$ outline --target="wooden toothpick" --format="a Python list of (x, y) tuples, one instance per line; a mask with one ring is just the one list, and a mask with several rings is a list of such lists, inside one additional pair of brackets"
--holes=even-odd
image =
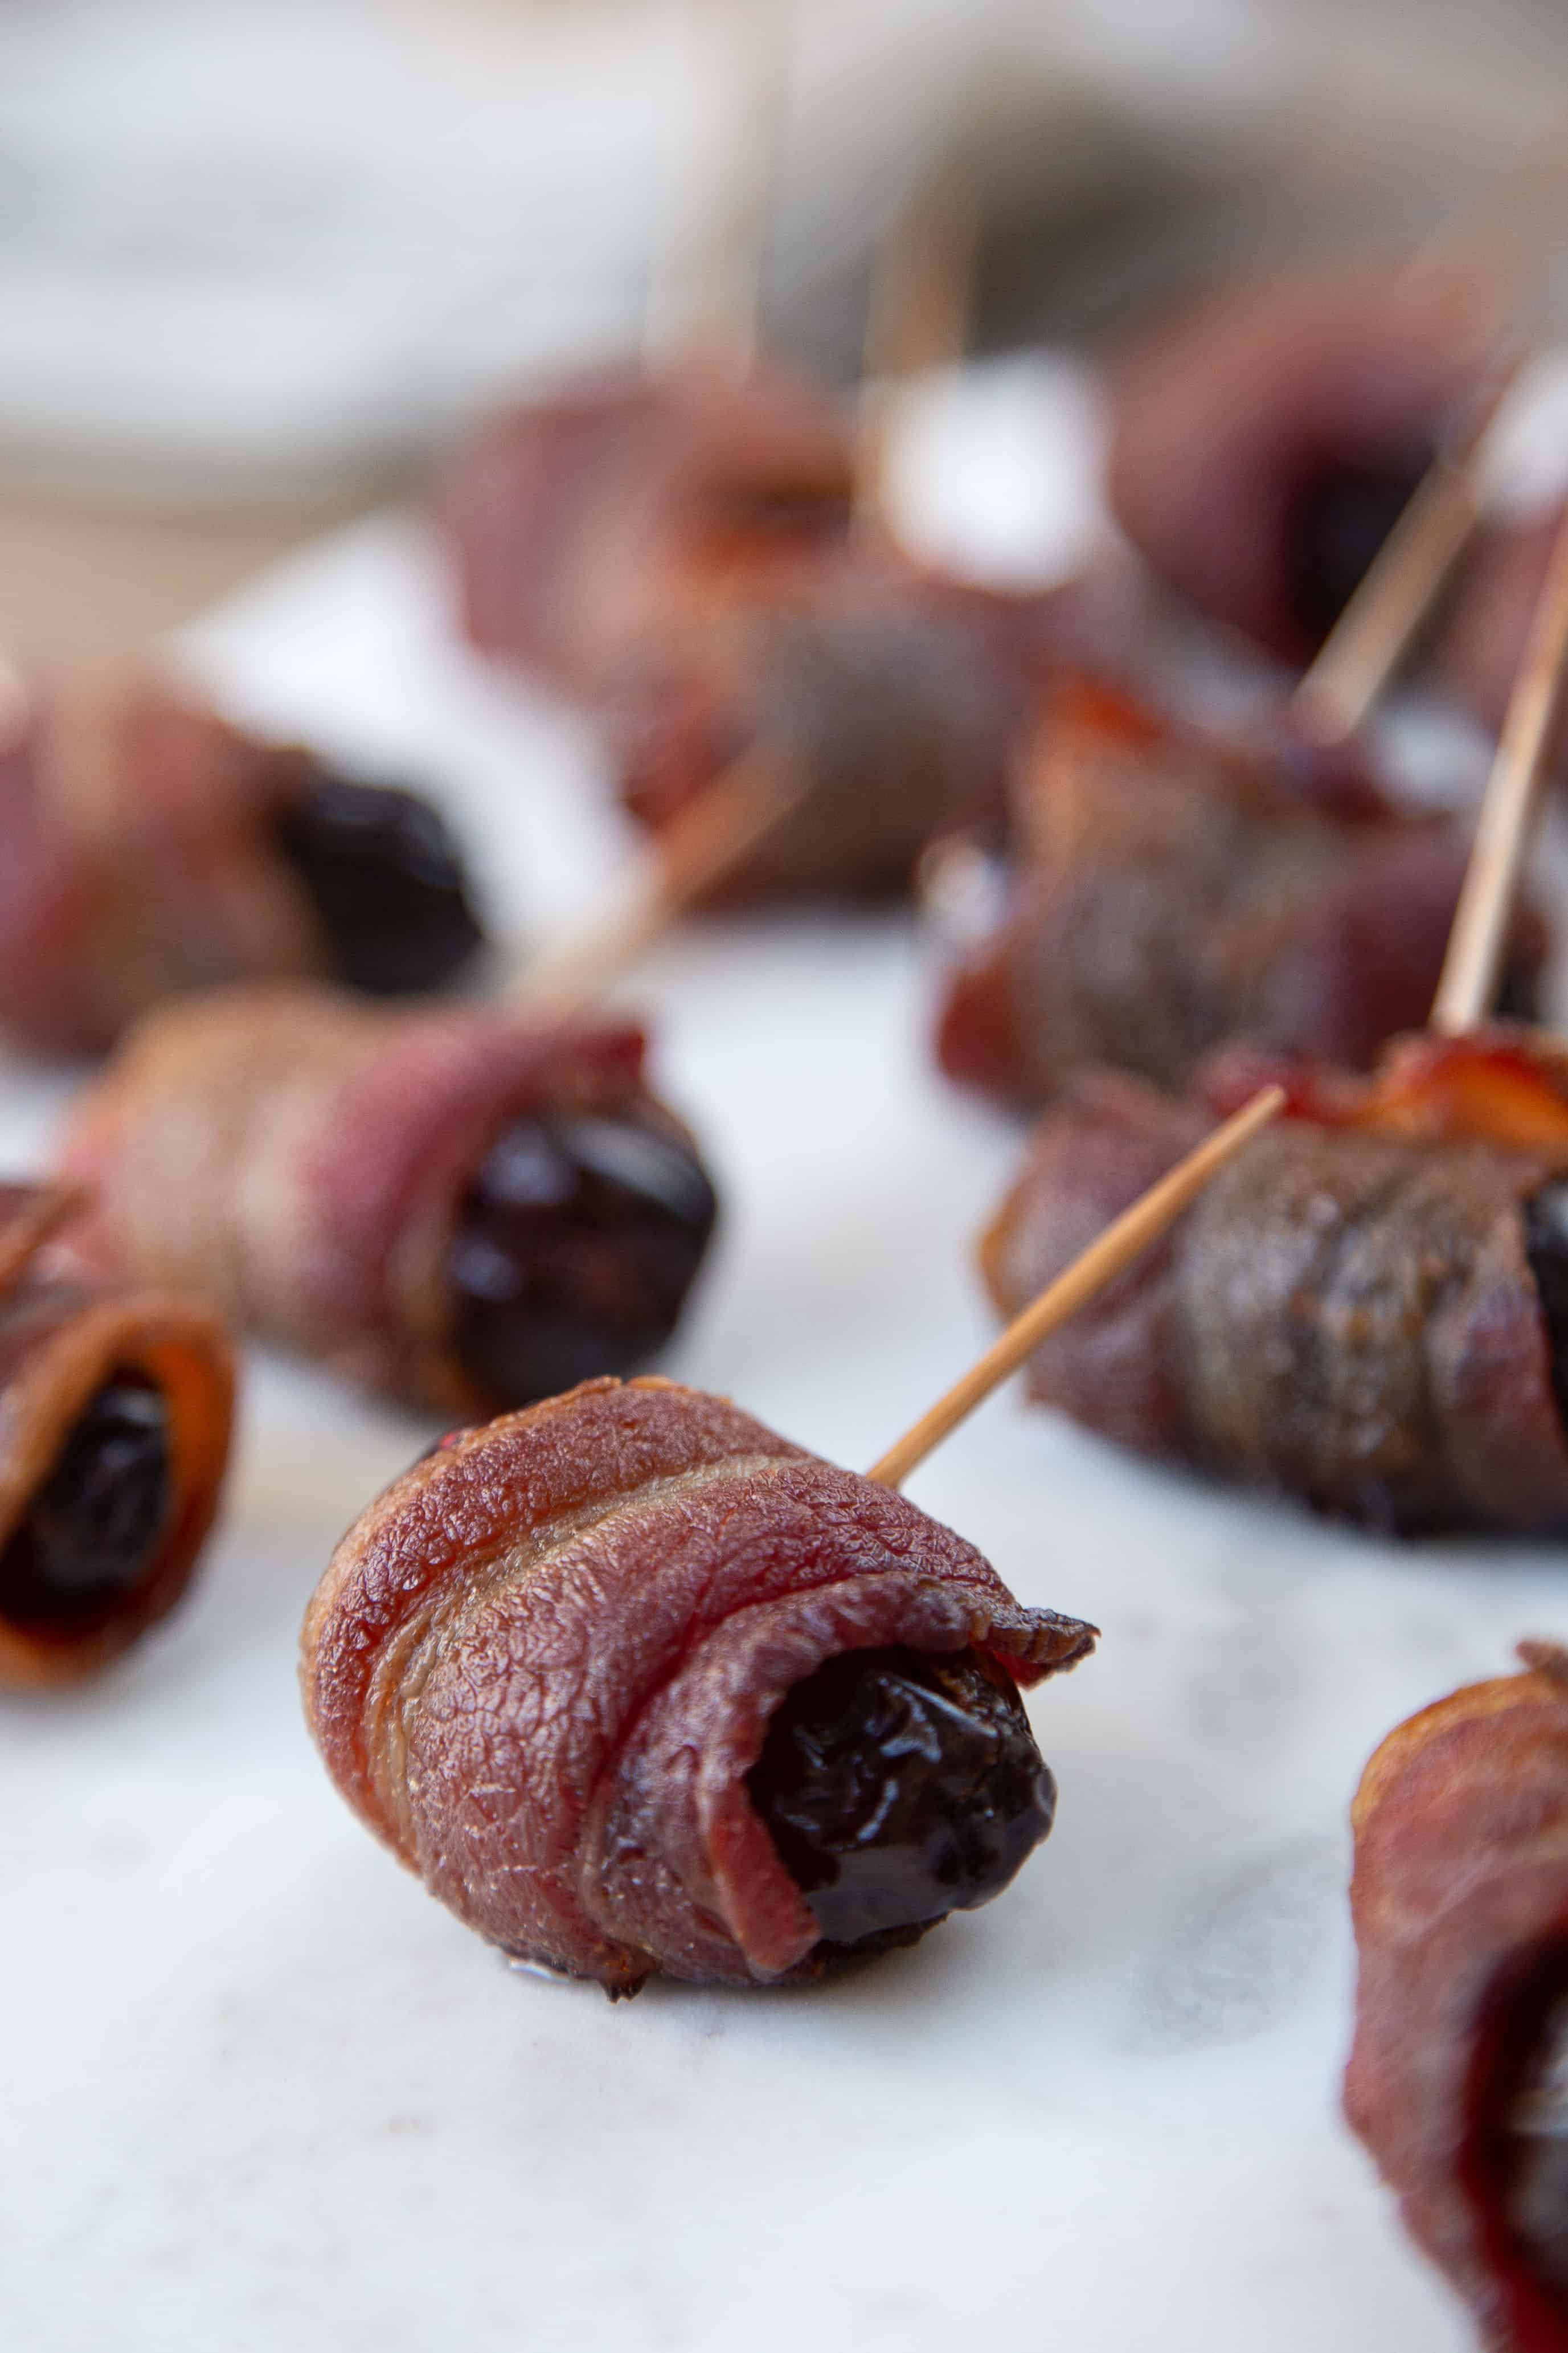
[(1500, 360), (1461, 438), (1436, 458), (1295, 690), (1289, 707), (1300, 731), (1323, 744), (1342, 743), (1357, 730), (1397, 669), (1420, 626), (1430, 611), (1481, 518), (1480, 480), (1489, 432), (1523, 364), (1522, 350)]
[(699, 794), (662, 832), (656, 849), (641, 860), (629, 888), (599, 923), (528, 965), (507, 997), (513, 1007), (558, 1014), (585, 1008), (638, 959), (689, 904), (740, 861), (801, 798), (804, 782), (770, 747), (763, 746), (742, 754)]
[(862, 354), (862, 379), (857, 435), (856, 516), (862, 527), (887, 528), (888, 464), (901, 396), (915, 377), (959, 364), (967, 346), (979, 233), (979, 207), (973, 177), (958, 157), (950, 157), (923, 178), (889, 225), (873, 259)]
[(1266, 1087), (1130, 1207), (1027, 1306), (971, 1369), (871, 1468), (868, 1477), (894, 1489), (997, 1387), (1021, 1366), (1043, 1339), (1075, 1314), (1151, 1245), (1200, 1194), (1218, 1170), (1279, 1113), (1287, 1099), (1281, 1087)]
[(1464, 1033), (1484, 1018), (1490, 1007), (1522, 863), (1553, 738), (1568, 654), (1568, 522), (1567, 518), (1557, 531), (1484, 796), (1431, 1018), (1431, 1027), (1448, 1035)]
[[(639, 960), (685, 909), (739, 864), (804, 798), (812, 780), (764, 743), (742, 755), (698, 795), (667, 828), (616, 906), (589, 931), (527, 965), (505, 996), (519, 1008), (563, 1011), (585, 1006)], [(973, 201), (952, 167), (929, 180), (901, 220), (879, 267), (867, 352), (879, 368), (898, 376), (962, 356), (967, 314), (969, 269), (973, 240)], [(882, 448), (874, 417), (863, 415), (856, 443), (857, 515), (880, 514)], [(737, 369), (750, 361), (756, 320), (753, 301), (745, 333), (741, 311), (727, 298), (712, 316), (729, 321), (722, 348)], [(736, 261), (734, 208), (726, 233), (714, 238), (715, 250), (730, 240), (724, 283), (734, 296), (744, 274)], [(771, 88), (775, 120), (781, 60), (770, 77), (754, 58), (752, 128), (763, 103), (756, 91)], [(733, 34), (738, 0), (722, 0), (725, 21)], [(765, 203), (769, 173), (763, 174), (752, 191)], [(760, 263), (760, 216), (750, 250)], [(784, 19), (777, 5), (769, 14), (776, 30)]]
[[(719, 59), (715, 79), (723, 95), (721, 152), (713, 164), (713, 182), (685, 248), (660, 274), (674, 285), (674, 342), (682, 354), (699, 354), (741, 377), (754, 365), (761, 340), (765, 251), (787, 100), (793, 33), (793, 0), (702, 0), (697, 17)], [(650, 359), (657, 367), (672, 327), (656, 301), (649, 305)]]

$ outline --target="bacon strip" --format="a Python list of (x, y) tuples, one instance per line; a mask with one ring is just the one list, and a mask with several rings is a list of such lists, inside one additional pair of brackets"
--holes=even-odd
[(384, 1011), (326, 989), (282, 983), (215, 992), (164, 1008), (145, 1018), (78, 1106), (62, 1148), (61, 1171), (93, 1189), (94, 1209), (74, 1241), (82, 1261), (104, 1271), (178, 1285), (215, 1301), (237, 1327), (322, 1363), (347, 1379), (444, 1413), (485, 1409), (454, 1352), (445, 1262), (463, 1196), (490, 1144), (510, 1122), (541, 1107), (611, 1111), (649, 1100), (641, 1080), (645, 1036), (627, 1022), (538, 1023), (474, 1006), (416, 1013)]
[(145, 681), (99, 691), (81, 687), (40, 707), (23, 733), (0, 754), (0, 1029), (34, 1048), (75, 1053), (102, 1050), (137, 1013), (169, 994), (241, 976), (313, 973), (326, 967), (326, 944), (306, 892), (272, 846), (265, 821), (316, 774), (309, 754), (251, 740), (205, 710)]
[(937, 1652), (978, 1646), (1025, 1684), (1074, 1664), (1093, 1647), (1094, 1629), (1017, 1603), (975, 1550), (899, 1496), (808, 1454), (721, 1399), (657, 1380), (597, 1381), (464, 1436), (419, 1462), (364, 1513), (336, 1552), (306, 1617), (301, 1663), (306, 1715), (334, 1781), (360, 1816), (458, 1916), (510, 1953), (627, 1993), (656, 1971), (704, 1982), (767, 1983), (816, 1973), (818, 1930), (749, 1800), (744, 1781), (783, 1694), (834, 1654), (895, 1644)]
[(163, 1290), (89, 1287), (39, 1271), (36, 1259), (59, 1225), (77, 1214), (80, 1200), (61, 1187), (0, 1186), (0, 1552), (53, 1470), (75, 1423), (93, 1397), (111, 1377), (140, 1373), (161, 1390), (167, 1410), (171, 1504), (162, 1543), (148, 1573), (112, 1611), (74, 1629), (0, 1620), (0, 1687), (20, 1688), (68, 1683), (88, 1677), (119, 1656), (174, 1606), (188, 1584), (217, 1508), (231, 1435), (235, 1379), (232, 1351), (220, 1323), (200, 1304)]
[[(1062, 682), (1047, 700), (1021, 768), (1015, 822), (1024, 858), (1016, 909), (952, 980), (939, 1019), (937, 1056), (951, 1076), (1026, 1103), (1047, 1103), (1077, 1067), (1106, 1061), (1172, 1086), (1186, 1084), (1202, 1055), (1232, 1035), (1362, 1068), (1387, 1037), (1424, 1021), (1437, 981), (1468, 851), (1462, 828), (1403, 814), (1365, 788), (1353, 799), (1335, 775), (1327, 793), (1247, 754), (1164, 727), (1149, 710), (1086, 679)], [(1528, 1009), (1543, 946), (1539, 918), (1522, 913), (1510, 947), (1510, 1001)]]
[[(1282, 1123), (1239, 1155), (1161, 1244), (1037, 1354), (1029, 1373), (1033, 1395), (1133, 1448), (1294, 1493), (1322, 1510), (1398, 1529), (1465, 1525), (1534, 1530), (1568, 1524), (1568, 1442), (1554, 1393), (1550, 1338), (1526, 1250), (1524, 1206), (1549, 1177), (1568, 1166), (1568, 1138), (1522, 1150), (1477, 1139), (1473, 1127), (1439, 1141), (1299, 1118)], [(983, 1275), (1000, 1312), (1010, 1316), (1194, 1143), (1208, 1123), (1204, 1104), (1170, 1098), (1130, 1077), (1086, 1074), (1037, 1127), (1023, 1172), (981, 1244)]]
[(1537, 2274), (1504, 2212), (1503, 2136), (1508, 2099), (1518, 2091), (1524, 2035), (1541, 2023), (1542, 1965), (1562, 1967), (1568, 1936), (1568, 1661), (1546, 1645), (1521, 1645), (1528, 1671), (1466, 1688), (1418, 1714), (1388, 1736), (1367, 1766), (1354, 1806), (1355, 1862), (1351, 1898), (1360, 1962), (1355, 2034), (1345, 2082), (1346, 2113), (1398, 2198), (1405, 2226), (1467, 2301), (1489, 2353), (1561, 2353), (1568, 2344), (1568, 2310)]

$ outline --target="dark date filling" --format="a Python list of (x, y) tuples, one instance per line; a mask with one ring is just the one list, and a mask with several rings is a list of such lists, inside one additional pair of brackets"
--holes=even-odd
[(1286, 511), (1284, 539), (1287, 592), (1294, 619), (1305, 638), (1315, 645), (1325, 638), (1414, 494), (1430, 462), (1431, 451), (1424, 450), (1381, 467), (1348, 465), (1315, 470), (1296, 488)]
[(762, 1757), (747, 1778), (751, 1799), (830, 1945), (848, 1949), (988, 1902), (1001, 1893), (1053, 1825), (1055, 1780), (1040, 1757), (1016, 1691), (973, 1652), (935, 1655), (897, 1648), (837, 1656), (788, 1693), (772, 1720)]
[(366, 786), (325, 774), (308, 790), (273, 813), (273, 837), (305, 888), (327, 937), (332, 978), (352, 988), (378, 997), (436, 991), (453, 980), (483, 944), (483, 934), (471, 904), (461, 853), (440, 815), (418, 796), (398, 788)]
[(1568, 1427), (1568, 1177), (1550, 1182), (1526, 1204), (1525, 1236), (1528, 1262), (1537, 1289), (1549, 1336), (1552, 1384), (1561, 1419)]
[(167, 1400), (154, 1383), (134, 1373), (119, 1372), (95, 1394), (69, 1433), (57, 1461), (0, 1556), (0, 1616), (12, 1624), (54, 1633), (81, 1633), (109, 1617), (142, 1583), (160, 1552), (170, 1511), (172, 1490)]
[(447, 1261), (455, 1348), (467, 1374), (498, 1410), (557, 1394), (588, 1377), (632, 1372), (668, 1342), (710, 1237), (718, 1211), (714, 1190), (684, 1135), (651, 1104), (600, 1113), (558, 1112), (522, 1117), (505, 1129), (489, 1152), (463, 1203)]
[(1532, 2274), (1556, 2305), (1568, 2316), (1568, 1999), (1560, 1965), (1555, 1972), (1556, 1994), (1536, 2016), (1536, 2024), (1515, 2088), (1507, 2101), (1496, 2158), (1504, 2222), (1526, 2256)]

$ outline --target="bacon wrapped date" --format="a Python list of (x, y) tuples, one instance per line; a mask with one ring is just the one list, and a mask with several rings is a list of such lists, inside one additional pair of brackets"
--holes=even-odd
[(885, 561), (855, 560), (822, 566), (807, 595), (752, 594), (641, 648), (608, 710), (625, 806), (656, 831), (678, 816), (742, 752), (765, 744), (807, 784), (802, 797), (710, 897), (733, 901), (804, 893), (876, 897), (907, 891), (920, 854), (938, 833), (964, 828), (998, 839), (1005, 829), (1007, 766), (1027, 709), (1027, 681), (1049, 627), (1050, 597), (1009, 599), (927, 578)]
[[(1061, 680), (1047, 699), (1020, 766), (1015, 829), (1022, 863), (1011, 913), (952, 976), (939, 1017), (936, 1053), (950, 1076), (1025, 1103), (1048, 1102), (1077, 1067), (1102, 1061), (1180, 1087), (1206, 1052), (1232, 1035), (1364, 1067), (1386, 1039), (1424, 1020), (1437, 981), (1468, 852), (1458, 825), (1400, 812), (1345, 761), (1258, 755), (1173, 727), (1127, 695), (1080, 677)], [(1515, 922), (1504, 989), (1510, 1012), (1530, 1014), (1545, 939), (1539, 918), (1527, 908)]]
[(629, 652), (663, 630), (672, 614), (724, 602), (733, 587), (809, 575), (847, 537), (852, 510), (853, 448), (845, 418), (807, 383), (774, 366), (739, 380), (719, 368), (697, 363), (655, 375), (627, 367), (593, 372), (493, 417), (458, 453), (438, 501), (455, 551), (462, 622), (475, 645), (572, 693), (596, 701), (617, 682)]
[[(1464, 1526), (1538, 1531), (1568, 1525), (1568, 1076), (1559, 1057), (1505, 1028), (1468, 1040), (1415, 1039), (1373, 1082), (1302, 1076), (1289, 1116), (1232, 1160), (1164, 1240), (1032, 1358), (1032, 1394), (1135, 1450), (1295, 1494), (1320, 1510), (1401, 1531)], [(1010, 1315), (1198, 1139), (1215, 1109), (1232, 1108), (1273, 1066), (1251, 1054), (1210, 1072), (1204, 1100), (1179, 1100), (1120, 1073), (1087, 1073), (1036, 1129), (1023, 1172), (981, 1244), (981, 1269), (997, 1308)]]
[(79, 1211), (79, 1198), (65, 1188), (0, 1184), (0, 1687), (17, 1688), (79, 1681), (121, 1654), (174, 1607), (186, 1587), (215, 1514), (229, 1448), (234, 1389), (233, 1356), (222, 1326), (199, 1304), (162, 1291), (86, 1284), (42, 1269), (38, 1255), (58, 1228)]
[(75, 1246), (88, 1264), (198, 1292), (216, 1301), (238, 1328), (325, 1364), (351, 1380), (445, 1413), (491, 1413), (597, 1371), (630, 1369), (668, 1339), (717, 1216), (715, 1197), (689, 1131), (643, 1084), (644, 1033), (626, 1022), (544, 1023), (470, 1007), (395, 1013), (301, 983), (221, 990), (161, 1008), (145, 1018), (79, 1103), (66, 1137), (62, 1166), (96, 1197)]
[(808, 1454), (723, 1400), (659, 1380), (600, 1381), (446, 1442), (371, 1505), (341, 1545), (307, 1613), (301, 1653), (305, 1712), (332, 1778), (360, 1816), (458, 1916), (510, 1954), (626, 1994), (657, 1972), (701, 1982), (764, 1985), (811, 1978), (840, 1956), (911, 1941), (942, 1917), (996, 1894), (1050, 1827), (1055, 1788), (1028, 1733), (1016, 1688), (1073, 1665), (1094, 1647), (1095, 1629), (1016, 1602), (975, 1550), (897, 1494)]
[(104, 1049), (134, 1016), (163, 997), (229, 978), (321, 973), (375, 995), (434, 989), (454, 977), (481, 943), (457, 849), (435, 810), (408, 792), (355, 783), (330, 773), (307, 751), (253, 740), (195, 702), (146, 681), (100, 691), (81, 688), (27, 710), (0, 750), (0, 1029), (33, 1047), (73, 1052)]
[(879, 533), (852, 530), (851, 439), (834, 407), (776, 370), (734, 384), (694, 367), (666, 376), (595, 376), (498, 420), (457, 465), (444, 506), (458, 551), (465, 624), (479, 645), (591, 702), (605, 720), (626, 807), (656, 831), (674, 818), (741, 754), (766, 744), (807, 787), (789, 812), (710, 896), (729, 899), (821, 892), (871, 896), (907, 888), (918, 854), (936, 832), (967, 825), (1001, 830), (1006, 762), (1026, 707), (1026, 685), (1046, 648), (1100, 636), (1117, 587), (1028, 596), (986, 592), (920, 570)]
[(1568, 1653), (1549, 1644), (1521, 1644), (1526, 1672), (1470, 1686), (1424, 1710), (1392, 1732), (1369, 1762), (1352, 1810), (1356, 1851), (1351, 1898), (1359, 1957), (1355, 2034), (1344, 2086), (1347, 2115), (1398, 2199), (1405, 2226), (1468, 2303), (1488, 2353), (1561, 2353), (1568, 2344)]
[[(1495, 306), (1478, 283), (1361, 273), (1263, 284), (1215, 296), (1129, 356), (1118, 373), (1110, 461), (1110, 498), (1121, 525), (1163, 579), (1205, 612), (1289, 659), (1304, 659), (1321, 643), (1443, 441), (1484, 392)], [(1482, 526), (1426, 638), (1424, 672), (1495, 729), (1516, 676), (1559, 515)]]
[(1317, 648), (1421, 479), (1444, 432), (1480, 388), (1491, 314), (1479, 289), (1459, 280), (1358, 271), (1222, 289), (1127, 356), (1116, 377), (1108, 487), (1115, 517), (1158, 575), (1204, 610), (1289, 659), (1303, 659)]

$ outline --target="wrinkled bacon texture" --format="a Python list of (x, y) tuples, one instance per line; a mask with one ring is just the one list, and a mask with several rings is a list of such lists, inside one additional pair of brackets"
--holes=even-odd
[(595, 1382), (464, 1435), (414, 1466), (349, 1530), (310, 1605), (303, 1635), (305, 1712), (331, 1775), (354, 1810), (460, 1918), (510, 1954), (627, 1992), (652, 1974), (747, 1985), (815, 1975), (820, 1931), (752, 1806), (744, 1782), (783, 1694), (832, 1655), (893, 1645), (936, 1652), (978, 1647), (1025, 1685), (1075, 1663), (1093, 1647), (1092, 1628), (1016, 1602), (974, 1549), (896, 1494), (811, 1455), (723, 1400), (655, 1379)]
[[(1534, 1530), (1568, 1524), (1568, 1446), (1553, 1392), (1549, 1335), (1526, 1252), (1525, 1204), (1550, 1176), (1568, 1167), (1568, 1139), (1489, 1142), (1476, 1112), (1488, 1097), (1442, 1088), (1442, 1061), (1478, 1063), (1482, 1051), (1464, 1042), (1431, 1052), (1434, 1136), (1411, 1124), (1414, 1076), (1395, 1054), (1388, 1084), (1389, 1126), (1311, 1118), (1313, 1083), (1344, 1112), (1355, 1082), (1304, 1073), (1294, 1084), (1296, 1112), (1231, 1161), (1163, 1240), (1036, 1354), (1029, 1376), (1034, 1395), (1132, 1448), (1291, 1493), (1325, 1511), (1394, 1528), (1477, 1525)], [(1198, 1139), (1211, 1122), (1208, 1103), (1173, 1098), (1123, 1074), (1085, 1073), (1034, 1133), (1024, 1171), (982, 1243), (982, 1271), (997, 1308), (1011, 1315)], [(1251, 1056), (1210, 1073), (1214, 1096), (1230, 1105), (1274, 1068)], [(1499, 1064), (1521, 1057), (1507, 1032), (1495, 1046)]]
[[(1468, 850), (1464, 829), (1447, 821), (1411, 817), (1363, 797), (1353, 811), (1339, 779), (1321, 797), (1276, 765), (1165, 727), (1142, 707), (1088, 681), (1071, 681), (1048, 696), (1020, 775), (1016, 828), (1022, 863), (1014, 912), (952, 978), (939, 1021), (938, 1057), (950, 1076), (1025, 1103), (1048, 1102), (1077, 1067), (1107, 1062), (1173, 1086), (1184, 1085), (1203, 1054), (1231, 1035), (1363, 1067), (1388, 1036), (1424, 1021), (1437, 981)], [(1540, 920), (1527, 911), (1517, 921), (1510, 950), (1511, 1002), (1527, 1011), (1543, 948)]]
[(221, 1324), (201, 1304), (163, 1289), (109, 1286), (66, 1280), (39, 1267), (39, 1255), (60, 1227), (80, 1214), (81, 1198), (66, 1187), (5, 1185), (0, 1193), (0, 1551), (16, 1528), (37, 1491), (49, 1476), (79, 1414), (110, 1377), (137, 1374), (158, 1387), (166, 1405), (171, 1500), (163, 1537), (147, 1573), (114, 1610), (80, 1628), (64, 1629), (0, 1621), (0, 1687), (19, 1688), (74, 1682), (96, 1672), (126, 1650), (180, 1599), (216, 1512), (231, 1436), (235, 1377), (232, 1351)]
[(268, 820), (320, 776), (307, 752), (255, 742), (203, 708), (148, 681), (100, 691), (79, 687), (42, 705), (0, 753), (0, 1029), (38, 1050), (82, 1053), (106, 1048), (135, 1015), (168, 995), (239, 977), (311, 973), (324, 968), (327, 947), (306, 892), (273, 846)]
[(63, 1147), (62, 1169), (95, 1195), (75, 1245), (85, 1262), (118, 1274), (176, 1284), (214, 1300), (238, 1328), (323, 1363), (347, 1379), (448, 1413), (483, 1409), (453, 1350), (446, 1261), (462, 1197), (491, 1142), (510, 1121), (537, 1109), (614, 1112), (650, 1101), (641, 1081), (644, 1035), (626, 1022), (539, 1022), (469, 1007), (416, 1013), (381, 1010), (318, 986), (276, 984), (224, 990), (162, 1008), (141, 1023), (77, 1108)]
[(1468, 2302), (1488, 2353), (1562, 2353), (1568, 2345), (1568, 2314), (1543, 2293), (1501, 2217), (1495, 2170), (1500, 2097), (1507, 2095), (1510, 2008), (1546, 1956), (1568, 1948), (1568, 1687), (1562, 1653), (1526, 1644), (1529, 1671), (1458, 1691), (1392, 1732), (1367, 1766), (1354, 1806), (1355, 1861), (1351, 1900), (1360, 1961), (1355, 2033), (1344, 2087), (1348, 2116), (1398, 2199), (1405, 2227)]

